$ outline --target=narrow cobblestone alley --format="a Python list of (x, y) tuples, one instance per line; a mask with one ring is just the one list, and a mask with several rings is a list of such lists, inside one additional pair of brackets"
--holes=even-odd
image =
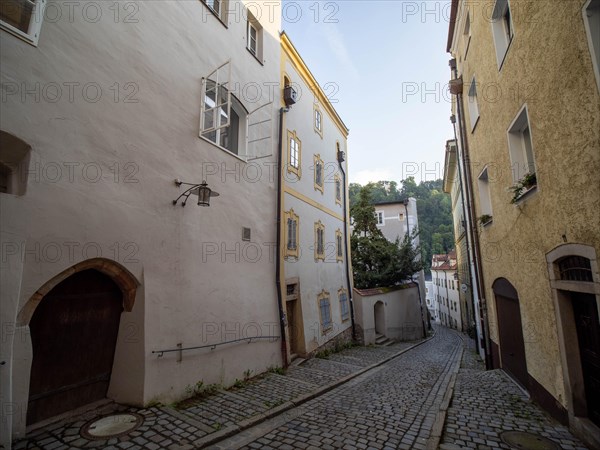
[(159, 405), (141, 410), (114, 405), (117, 411), (138, 414), (142, 419), (141, 425), (132, 432), (107, 440), (91, 439), (80, 431), (86, 422), (104, 415), (109, 411), (95, 411), (37, 431), (15, 445), (14, 449), (76, 449), (80, 448), (174, 450), (189, 450), (194, 448), (241, 449), (409, 449), (512, 448), (502, 441), (502, 431), (524, 431), (550, 439), (565, 449), (586, 449), (567, 429), (548, 418), (501, 370), (486, 371), (474, 352), (466, 348), (463, 336), (444, 327), (437, 327), (435, 337), (420, 343), (401, 343), (388, 347), (357, 347), (321, 358), (310, 359), (299, 366), (289, 368), (285, 375), (271, 373), (251, 381), (241, 388), (224, 391), (172, 406)]

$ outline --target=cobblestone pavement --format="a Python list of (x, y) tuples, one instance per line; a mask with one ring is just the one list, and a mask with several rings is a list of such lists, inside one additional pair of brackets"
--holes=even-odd
[[(411, 449), (426, 449), (434, 422), (449, 384), (453, 368), (457, 370), (462, 341), (457, 334), (444, 328), (439, 328), (435, 338), (393, 360), (358, 377), (286, 413), (281, 419), (256, 426), (214, 445), (212, 449), (296, 449)], [(333, 365), (341, 363), (337, 357), (326, 362)]]
[(555, 442), (563, 449), (585, 449), (586, 447), (569, 433), (568, 429), (549, 417), (533, 404), (518, 386), (502, 370), (485, 371), (483, 364), (473, 351), (465, 351), (455, 385), (453, 398), (447, 414), (441, 449), (445, 450), (469, 448), (484, 449), (508, 449), (512, 448), (501, 440), (501, 433), (508, 431), (523, 431), (547, 438)]
[[(298, 366), (289, 368), (284, 375), (269, 373), (255, 378), (236, 388), (221, 390), (207, 397), (192, 399), (176, 407), (160, 405), (143, 409), (133, 408), (112, 404), (48, 426), (30, 433), (26, 439), (15, 442), (13, 446), (14, 450), (29, 449), (39, 449), (56, 450), (89, 448), (110, 449), (186, 450), (202, 446), (206, 438), (240, 430), (240, 423), (263, 420), (265, 415), (277, 408), (294, 407), (289, 402), (336, 382), (342, 378), (360, 371), (373, 364), (379, 363), (417, 344), (413, 343), (398, 343), (388, 347), (354, 347), (332, 355), (327, 359), (311, 359)], [(89, 440), (81, 435), (81, 428), (89, 421), (115, 412), (130, 412), (142, 415), (144, 419), (140, 427), (126, 435), (111, 439)]]
[[(112, 404), (30, 433), (29, 438), (14, 443), (14, 449), (114, 449), (185, 450), (208, 447), (214, 449), (336, 449), (433, 449), (439, 440), (440, 407), (448, 401), (446, 394), (455, 376), (454, 395), (447, 412), (440, 448), (444, 450), (469, 448), (486, 449), (511, 448), (501, 440), (502, 431), (525, 431), (549, 438), (565, 449), (585, 449), (564, 427), (543, 414), (502, 371), (484, 371), (474, 352), (464, 348), (460, 335), (440, 326), (435, 337), (414, 348), (415, 343), (399, 343), (389, 347), (356, 347), (331, 355), (326, 359), (315, 358), (288, 369), (285, 375), (274, 373), (264, 374), (232, 389), (219, 391), (206, 397), (191, 399), (175, 407), (162, 405), (139, 409)], [(106, 440), (90, 440), (81, 435), (81, 428), (86, 422), (114, 412), (134, 412), (144, 417), (140, 427), (126, 435)], [(354, 378), (333, 388), (347, 376)], [(325, 392), (312, 398), (319, 390)]]

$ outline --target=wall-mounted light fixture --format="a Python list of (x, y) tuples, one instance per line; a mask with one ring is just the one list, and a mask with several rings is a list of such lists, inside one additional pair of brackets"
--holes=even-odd
[(193, 194), (198, 195), (198, 206), (206, 207), (210, 206), (210, 198), (219, 196), (219, 194), (208, 187), (206, 180), (199, 184), (186, 183), (176, 179), (175, 184), (178, 188), (182, 185), (191, 186), (183, 192), (176, 200), (173, 200), (173, 205), (176, 205), (180, 199), (184, 198), (181, 206), (185, 208), (188, 198)]

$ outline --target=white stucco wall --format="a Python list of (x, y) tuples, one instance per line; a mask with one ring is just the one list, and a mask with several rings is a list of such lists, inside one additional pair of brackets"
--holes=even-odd
[[(158, 358), (151, 350), (212, 343), (258, 333), (279, 335), (274, 254), (276, 208), (275, 181), (277, 135), (264, 142), (263, 155), (273, 155), (249, 164), (198, 137), (202, 77), (231, 58), (232, 78), (241, 94), (240, 100), (248, 110), (272, 100), (270, 108), (275, 130), (280, 89), (267, 86), (280, 80), (279, 10), (270, 19), (265, 7), (263, 62), (257, 61), (245, 48), (246, 23), (242, 14), (230, 14), (227, 28), (200, 2), (133, 2), (136, 13), (127, 20), (125, 10), (117, 21), (107, 3), (98, 22), (86, 20), (78, 9), (70, 21), (67, 5), (57, 2), (63, 13), (61, 20), (43, 22), (38, 48), (0, 30), (1, 82), (18, 91), (3, 98), (0, 108), (0, 128), (32, 145), (26, 195), (0, 194), (2, 242), (2, 322), (11, 326), (33, 293), (58, 273), (99, 253), (129, 269), (140, 284), (133, 312), (123, 313), (109, 395), (115, 400), (140, 405), (152, 400), (172, 401), (184, 394), (186, 385), (198, 382), (230, 384), (246, 370), (257, 372), (281, 363), (279, 342), (263, 342), (184, 353), (180, 364), (173, 354)], [(2, 416), (4, 440), (24, 434), (31, 346), (26, 327), (22, 339), (2, 339), (2, 403), (12, 405), (20, 412)], [(210, 208), (198, 208), (191, 197), (186, 209), (171, 204), (181, 191), (174, 186), (174, 178), (200, 183), (204, 178), (221, 196), (213, 199)], [(242, 227), (252, 228), (252, 242), (241, 242)], [(100, 88), (102, 95), (96, 102), (90, 100)], [(74, 86), (72, 102), (67, 84)], [(63, 95), (56, 101), (56, 85)], [(240, 8), (240, 2), (231, 2), (231, 8)]]

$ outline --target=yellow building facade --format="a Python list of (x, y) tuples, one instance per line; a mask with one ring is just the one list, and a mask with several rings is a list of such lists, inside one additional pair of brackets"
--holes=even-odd
[(447, 50), (452, 54), (450, 91), (454, 94), (457, 133), (462, 150), (468, 163), (478, 244), (478, 265), (481, 270), (482, 298), (487, 310), (492, 365), (503, 368), (530, 392), (533, 399), (590, 443), (597, 446), (600, 421), (600, 333), (598, 312), (600, 308), (600, 279), (597, 262), (600, 251), (600, 148), (599, 1), (579, 0), (569, 2), (500, 0), (485, 2), (454, 1)]

